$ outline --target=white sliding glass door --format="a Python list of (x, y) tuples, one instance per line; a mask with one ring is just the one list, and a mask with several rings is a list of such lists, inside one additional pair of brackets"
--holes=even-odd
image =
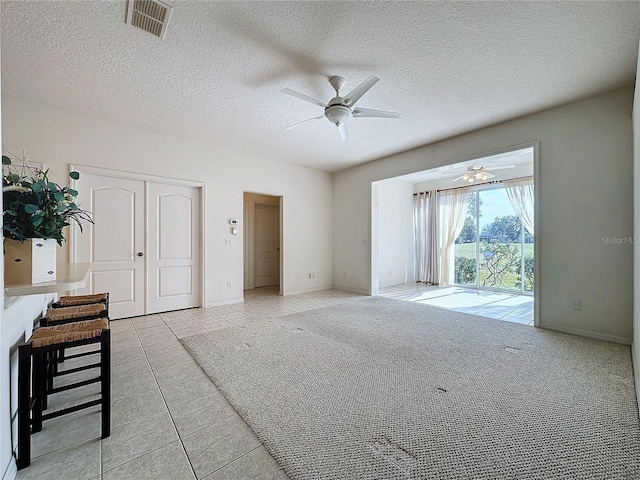
[(518, 215), (514, 210), (508, 197), (504, 185), (476, 186), (470, 198), (469, 208), (463, 229), (455, 243), (455, 284), (525, 293), (533, 293), (534, 280), (534, 237), (523, 225)]

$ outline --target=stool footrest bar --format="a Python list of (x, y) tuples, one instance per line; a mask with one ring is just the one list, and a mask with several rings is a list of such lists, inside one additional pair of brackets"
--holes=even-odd
[(76, 354), (66, 355), (64, 356), (64, 360), (68, 360), (72, 359), (79, 358), (90, 355), (99, 354), (100, 350), (99, 349), (80, 353)]
[(49, 395), (58, 393), (72, 389), (100, 382), (103, 379), (100, 377), (94, 378), (79, 382), (50, 389), (45, 392)]
[(86, 370), (99, 367), (102, 365), (99, 363), (94, 363), (96, 364), (92, 364), (65, 370), (63, 371), (59, 371), (53, 374), (54, 377), (64, 376), (64, 375)]
[(84, 403), (43, 415), (41, 420), (47, 420), (78, 411), (102, 404), (102, 399), (98, 399), (88, 402)]

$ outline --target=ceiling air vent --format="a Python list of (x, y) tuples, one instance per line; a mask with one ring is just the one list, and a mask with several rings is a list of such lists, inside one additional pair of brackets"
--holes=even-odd
[(172, 7), (166, 4), (156, 0), (128, 0), (127, 23), (146, 31), (164, 40), (167, 26), (172, 12)]

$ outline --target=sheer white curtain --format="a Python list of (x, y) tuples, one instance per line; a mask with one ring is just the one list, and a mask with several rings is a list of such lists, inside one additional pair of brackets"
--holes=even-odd
[(454, 284), (455, 264), (454, 256), (455, 254), (454, 242), (459, 235), (463, 228), (469, 205), (469, 200), (472, 190), (472, 187), (458, 188), (439, 192), (439, 209), (438, 213), (440, 254), (440, 284)]
[(435, 190), (430, 192), (424, 192), (414, 195), (414, 215), (416, 274), (416, 281), (437, 285), (439, 280), (439, 270), (438, 241), (436, 211), (437, 211), (437, 195)]
[(533, 177), (526, 177), (526, 178), (510, 180), (503, 180), (508, 198), (517, 215), (520, 219), (523, 225), (530, 234), (534, 236), (534, 188)]

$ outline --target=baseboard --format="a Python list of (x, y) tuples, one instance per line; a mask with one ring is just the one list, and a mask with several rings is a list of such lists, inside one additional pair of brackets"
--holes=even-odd
[(332, 289), (333, 287), (329, 285), (330, 286), (313, 287), (315, 288), (303, 289), (289, 290), (282, 292), (281, 291), (281, 295), (285, 296), (301, 294), (306, 293), (310, 293), (319, 291), (323, 291)]
[(364, 295), (369, 295), (369, 291), (364, 289), (355, 288), (343, 286), (337, 286), (333, 285), (332, 289), (344, 292), (359, 294)]
[(11, 459), (9, 463), (5, 468), (3, 473), (2, 480), (15, 480), (15, 479), (17, 475), (17, 468), (16, 463), (13, 458), (12, 456)]
[(233, 299), (216, 301), (208, 302), (205, 303), (205, 308), (209, 308), (219, 306), (242, 303), (244, 302), (244, 298), (242, 297), (241, 297)]
[[(278, 292), (283, 296), (287, 296), (329, 290), (333, 289), (346, 292), (368, 295), (368, 291), (346, 287), (336, 287), (332, 285), (326, 285), (322, 286), (306, 289), (301, 289), (282, 291)], [(244, 301), (244, 297), (239, 297), (239, 298), (224, 300), (208, 302), (205, 303), (205, 308), (212, 308), (212, 307), (243, 303)]]
[(591, 338), (626, 345), (631, 345), (632, 339), (626, 337), (622, 337), (584, 330), (572, 328), (546, 322), (541, 322), (539, 327), (545, 329)]
[[(633, 341), (631, 347), (632, 361), (632, 369), (636, 394), (639, 416), (640, 414), (640, 359), (635, 354), (635, 345)], [(635, 326), (635, 319), (634, 321), (634, 328)]]

